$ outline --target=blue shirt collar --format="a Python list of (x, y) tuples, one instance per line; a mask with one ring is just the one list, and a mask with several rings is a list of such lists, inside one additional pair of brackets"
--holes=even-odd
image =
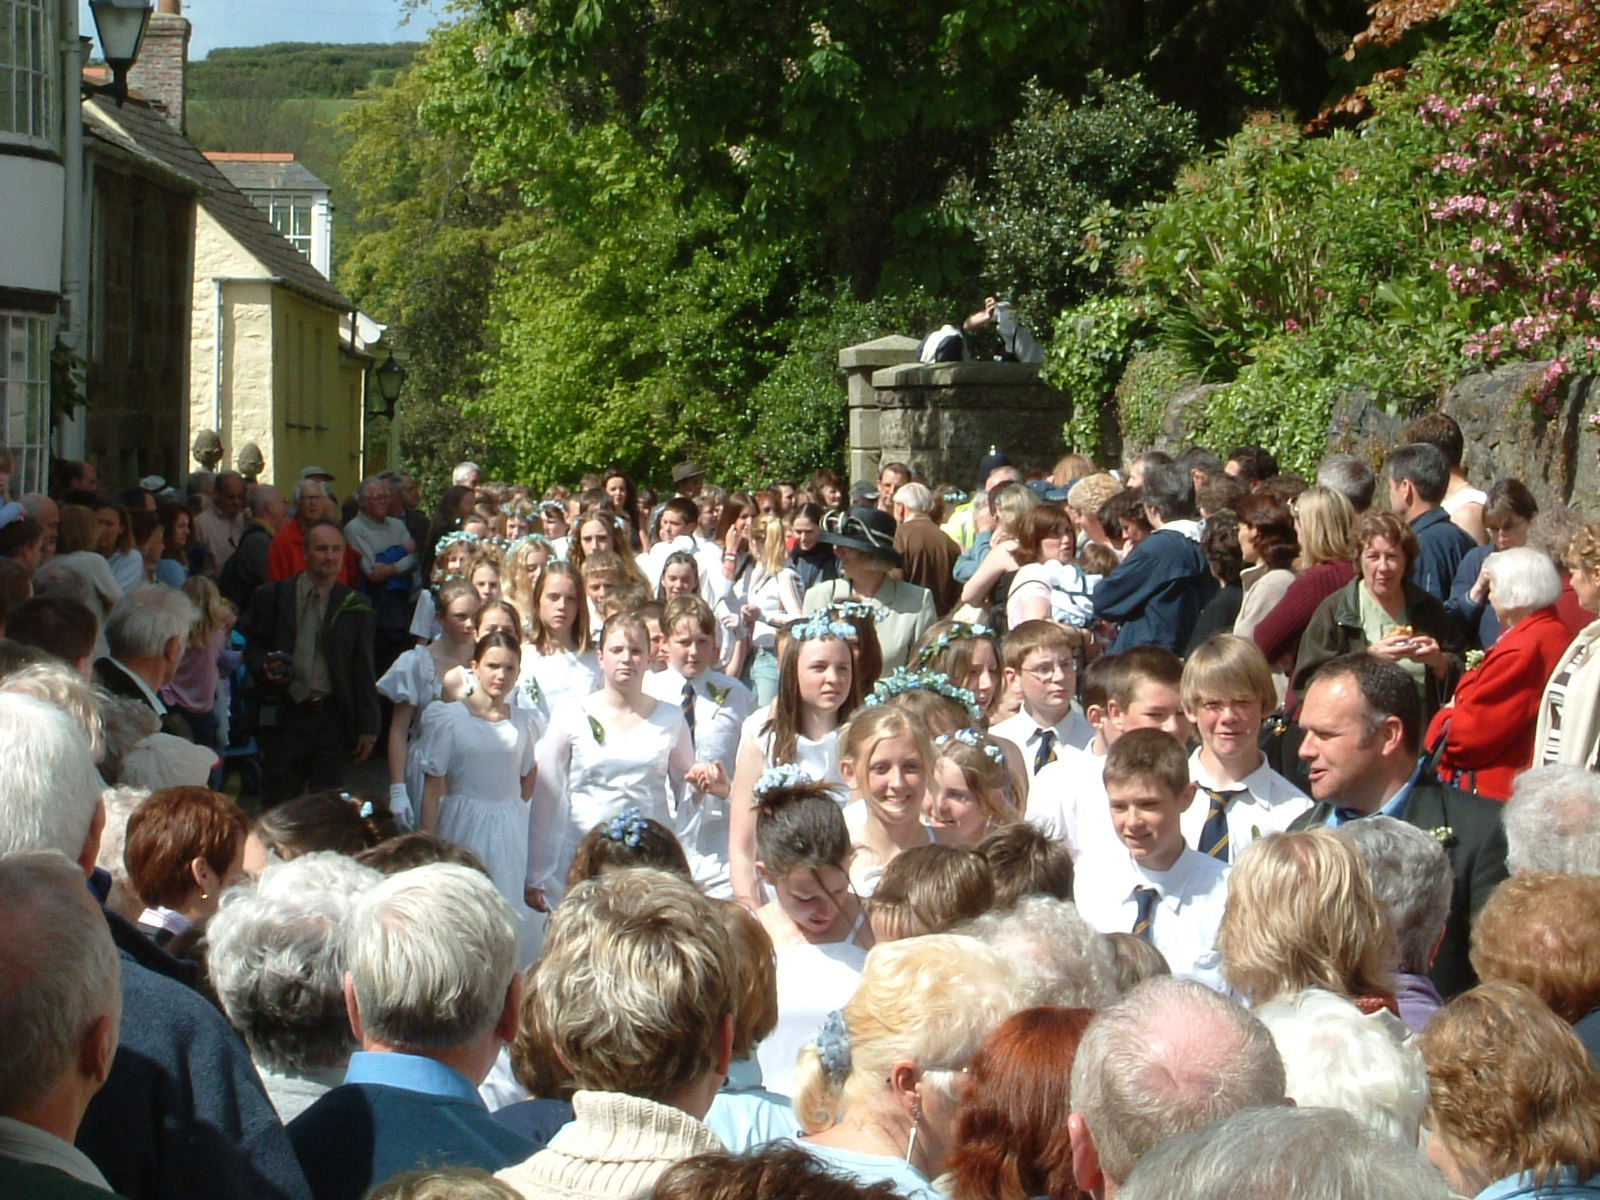
[(1420, 778), (1424, 760), (1419, 758), (1410, 776), (1388, 801), (1374, 814), (1363, 814), (1355, 810), (1336, 806), (1331, 809), (1325, 824), (1330, 827), (1336, 827), (1366, 815), (1384, 815), (1400, 820), (1404, 820), (1412, 790)]
[(394, 1087), (432, 1095), (446, 1096), (468, 1101), (480, 1107), (486, 1107), (472, 1082), (458, 1071), (434, 1059), (405, 1053), (360, 1051), (352, 1055), (345, 1077), (346, 1084), (374, 1084)]

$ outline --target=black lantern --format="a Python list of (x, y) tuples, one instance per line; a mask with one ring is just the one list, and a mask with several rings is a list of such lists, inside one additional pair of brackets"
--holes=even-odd
[(396, 361), (391, 350), (386, 361), (375, 369), (373, 373), (378, 393), (382, 401), (382, 407), (371, 411), (369, 415), (392, 418), (407, 375), (405, 367)]
[(146, 0), (89, 0), (103, 58), (112, 72), (111, 85), (85, 86), (88, 92), (113, 96), (120, 107), (127, 95), (127, 76), (138, 56), (153, 8)]

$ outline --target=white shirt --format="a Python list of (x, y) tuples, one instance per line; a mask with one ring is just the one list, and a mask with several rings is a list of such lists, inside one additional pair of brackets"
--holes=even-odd
[[(753, 693), (742, 683), (718, 671), (705, 671), (693, 681), (695, 721), (692, 732), (696, 763), (720, 762), (732, 782), (742, 727), (757, 706)], [(720, 897), (732, 895), (727, 866), (729, 835), (728, 798), (698, 792), (700, 802), (682, 807), (676, 831), (689, 858), (695, 881), (711, 894)], [(686, 678), (671, 667), (645, 677), (645, 694), (682, 712)]]
[(1227, 865), (1186, 847), (1168, 871), (1156, 871), (1140, 866), (1125, 852), (1119, 861), (1102, 859), (1076, 877), (1073, 896), (1079, 912), (1099, 933), (1133, 932), (1137, 914), (1136, 887), (1154, 887), (1159, 894), (1150, 929), (1150, 940), (1164, 955), (1174, 976), (1192, 978), (1220, 992), (1227, 992), (1220, 973), (1221, 957), (1215, 945), (1227, 898)]
[(1314, 806), (1313, 802), (1291, 783), (1268, 766), (1264, 757), (1260, 766), (1241, 782), (1224, 787), (1204, 768), (1198, 748), (1189, 759), (1191, 778), (1199, 787), (1192, 803), (1182, 816), (1181, 825), (1188, 845), (1196, 850), (1210, 807), (1210, 799), (1204, 788), (1226, 791), (1241, 789), (1229, 802), (1226, 812), (1230, 850), (1227, 861), (1235, 861), (1239, 852), (1252, 842), (1272, 833), (1287, 831), (1294, 820)]
[(1124, 856), (1127, 852), (1111, 825), (1108, 800), (1103, 781), (1104, 756), (1068, 747), (1060, 752), (1056, 762), (1044, 766), (1030, 787), (1025, 818), (1046, 835), (1064, 843), (1075, 864), (1088, 853), (1089, 857)]
[[(1015, 745), (1025, 761), (1031, 777), (1035, 777), (1040, 773), (1033, 768), (1038, 749), (1038, 735), (1045, 728), (1024, 707), (1012, 716), (991, 726), (988, 732), (991, 736), (1009, 741)], [(1053, 727), (1058, 758), (1062, 747), (1082, 750), (1094, 739), (1094, 729), (1080, 712), (1073, 708)]]
[(93, 1162), (73, 1145), (38, 1127), (7, 1117), (0, 1117), (0, 1157), (55, 1169), (82, 1183), (111, 1192), (110, 1186)]

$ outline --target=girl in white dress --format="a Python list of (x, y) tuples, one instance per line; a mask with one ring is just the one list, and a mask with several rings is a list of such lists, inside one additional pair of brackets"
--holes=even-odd
[(533, 819), (527, 835), (527, 904), (544, 911), (558, 896), (578, 843), (594, 826), (632, 808), (674, 830), (680, 803), (693, 803), (684, 793), (686, 782), (704, 781), (709, 765), (695, 763), (693, 746), (681, 709), (648, 697), (642, 688), (648, 670), (649, 636), (641, 619), (623, 612), (608, 619), (602, 633), (600, 660), (603, 685), (589, 696), (554, 707), (549, 730), (540, 747)]
[(548, 563), (533, 591), (534, 612), (530, 620), (533, 632), (522, 648), (523, 676), (517, 699), (519, 706), (535, 708), (547, 722), (553, 711), (585, 697), (601, 684), (598, 663), (591, 644), (588, 608), (578, 570), (569, 563), (558, 561)]
[(533, 631), (532, 622), (536, 607), (533, 603), (533, 594), (545, 567), (554, 555), (551, 543), (541, 534), (526, 534), (511, 543), (505, 554), (502, 576), (502, 593), (504, 598), (512, 602), (523, 616), (528, 625), (518, 636), (529, 637)]
[(390, 780), (390, 810), (402, 828), (412, 828), (423, 795), (424, 777), (419, 752), (422, 715), (434, 701), (458, 699), (461, 690), (447, 686), (447, 675), (455, 668), (463, 667), (473, 656), (475, 618), (480, 606), (477, 593), (465, 580), (457, 579), (445, 583), (439, 590), (438, 608), (443, 633), (429, 645), (415, 647), (401, 654), (377, 684), (378, 691), (394, 704), (387, 742), (387, 758)]
[(465, 579), (465, 565), (478, 539), (456, 530), (440, 538), (429, 581), (429, 586), (418, 594), (409, 631), (419, 644), (425, 646), (439, 637), (442, 631), (438, 616), (437, 594), (446, 582), (456, 579)]
[(778, 693), (772, 705), (758, 710), (747, 719), (742, 730), (730, 800), (728, 860), (734, 899), (754, 911), (761, 903), (756, 874), (756, 815), (753, 787), (766, 769), (783, 764), (798, 764), (815, 781), (839, 782), (837, 744), (839, 727), (860, 700), (851, 642), (856, 636), (856, 627), (825, 612), (792, 627), (780, 658)]
[(784, 522), (777, 516), (759, 516), (752, 525), (754, 557), (753, 565), (736, 579), (724, 604), (739, 617), (741, 636), (747, 640), (747, 666), (742, 678), (754, 689), (759, 704), (769, 704), (776, 694), (778, 674), (776, 644), (779, 629), (802, 617), (804, 610), (798, 572), (788, 565)]
[(422, 800), (420, 828), (473, 850), (521, 920), (519, 963), (531, 961), (538, 925), (523, 904), (523, 882), (526, 874), (529, 814), (527, 802), (533, 791), (539, 723), (536, 713), (513, 706), (509, 698), (518, 676), (520, 656), (517, 638), (504, 632), (491, 632), (477, 642), (471, 662), (477, 687), (462, 700), (431, 705), (423, 719), (421, 759), (427, 778)]
[(885, 705), (864, 709), (855, 715), (841, 734), (839, 748), (840, 772), (853, 797), (844, 812), (855, 850), (851, 867), (851, 881), (861, 895), (871, 895), (884, 868), (902, 851), (937, 840), (933, 831), (924, 821), (924, 804), (933, 754), (925, 727), (897, 706)]
[(781, 1095), (792, 1095), (795, 1060), (801, 1048), (814, 1040), (827, 1014), (843, 1006), (854, 992), (873, 938), (862, 904), (849, 882), (852, 843), (832, 788), (806, 779), (802, 770), (792, 764), (767, 773), (756, 785), (756, 835), (759, 870), (775, 898), (756, 913), (775, 944), (777, 972), (778, 1024), (756, 1049), (764, 1088)]

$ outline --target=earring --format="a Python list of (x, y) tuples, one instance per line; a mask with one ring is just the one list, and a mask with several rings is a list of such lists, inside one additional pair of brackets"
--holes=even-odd
[(913, 1118), (913, 1124), (909, 1136), (905, 1156), (905, 1160), (908, 1164), (912, 1164), (913, 1155), (922, 1117), (922, 1113), (920, 1103), (913, 1099), (911, 1114)]
[(209, 893), (202, 891), (199, 898), (202, 900), (209, 900)]

